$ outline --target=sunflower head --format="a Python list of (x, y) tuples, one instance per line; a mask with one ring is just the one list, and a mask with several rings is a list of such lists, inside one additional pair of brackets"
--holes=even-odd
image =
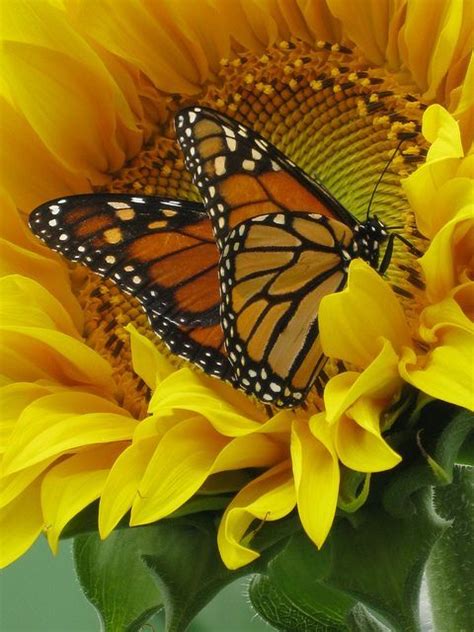
[[(469, 197), (471, 154), (466, 150), (473, 133), (467, 123), (473, 104), (468, 88), (467, 32), (455, 3), (436, 3), (429, 25), (420, 20), (418, 3), (382, 3), (373, 7), (375, 30), (353, 16), (361, 8), (330, 0), (303, 8), (225, 3), (176, 4), (122, 3), (108, 7), (107, 2), (23, 5), (21, 12), (5, 11), (5, 69), (1, 104), (7, 139), (13, 134), (13, 157), (4, 163), (11, 200), (4, 205), (13, 221), (4, 228), (3, 283), (7, 299), (2, 307), (7, 358), (2, 392), (10, 412), (3, 443), (4, 482), (3, 517), (9, 535), (4, 564), (23, 554), (43, 529), (54, 549), (64, 526), (85, 507), (100, 498), (99, 529), (104, 538), (129, 511), (132, 526), (157, 521), (216, 488), (229, 494), (218, 537), (221, 556), (232, 569), (257, 558), (250, 535), (255, 520), (271, 523), (297, 510), (305, 531), (317, 546), (324, 545), (338, 505), (348, 508), (359, 494), (348, 497), (347, 471), (357, 472), (366, 483), (370, 474), (391, 469), (401, 462), (396, 441), (384, 435), (405, 405), (406, 383), (422, 394), (458, 405), (471, 406), (468, 348), (472, 348), (472, 220)], [(383, 276), (359, 259), (352, 261), (345, 290), (324, 297), (319, 310), (320, 344), (329, 360), (321, 387), (298, 410), (272, 410), (178, 360), (161, 345), (137, 300), (80, 266), (71, 267), (33, 240), (22, 222), (27, 210), (46, 199), (86, 191), (150, 195), (201, 201), (176, 138), (174, 115), (189, 105), (209, 107), (260, 134), (340, 201), (361, 223), (358, 248), (364, 250), (364, 232), (374, 229), (391, 250), (383, 263)], [(441, 32), (447, 47), (442, 56), (436, 41)], [(362, 258), (375, 265), (377, 248)], [(30, 173), (29, 190), (19, 174)]]

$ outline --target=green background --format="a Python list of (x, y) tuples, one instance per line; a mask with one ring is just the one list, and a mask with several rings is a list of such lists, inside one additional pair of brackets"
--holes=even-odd
[[(1, 573), (0, 594), (1, 601), (0, 632), (97, 632), (101, 629), (95, 609), (89, 604), (82, 594), (74, 572), (70, 541), (61, 542), (59, 555), (53, 557), (44, 539), (40, 538), (34, 547), (24, 556)], [(220, 593), (198, 616), (187, 632), (268, 632), (273, 629), (267, 624), (257, 618), (244, 594), (246, 580), (238, 580)], [(154, 618), (152, 627), (143, 628), (160, 632), (163, 628), (159, 618)]]

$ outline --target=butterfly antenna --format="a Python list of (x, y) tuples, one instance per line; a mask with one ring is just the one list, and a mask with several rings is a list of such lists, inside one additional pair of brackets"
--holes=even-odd
[(366, 216), (366, 220), (368, 220), (370, 215), (370, 210), (377, 190), (380, 184), (390, 165), (394, 159), (401, 146), (405, 139), (402, 139), (397, 146), (394, 151), (392, 155), (386, 164), (372, 192), (369, 202)]

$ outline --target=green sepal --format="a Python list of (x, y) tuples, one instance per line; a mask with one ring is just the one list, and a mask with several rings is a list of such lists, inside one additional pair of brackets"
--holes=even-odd
[(359, 509), (366, 501), (369, 496), (371, 475), (366, 473), (360, 473), (341, 466), (341, 480), (338, 499), (338, 508), (343, 511), (349, 513), (353, 513)]
[[(228, 494), (215, 495), (197, 494), (165, 519), (169, 519), (207, 511), (216, 511), (224, 509), (229, 503), (232, 497)], [(68, 539), (87, 533), (97, 533), (98, 529), (98, 521), (99, 501), (95, 501), (89, 505), (76, 515), (70, 521), (63, 530), (60, 537), (61, 540)], [(128, 511), (116, 526), (114, 530), (129, 528), (130, 513)]]
[(417, 431), (417, 436), (411, 440), (411, 449), (413, 453), (413, 445), (418, 445), (418, 455), (408, 454), (405, 459), (408, 463), (402, 465), (398, 471), (390, 472), (386, 479), (382, 499), (385, 509), (394, 516), (405, 516), (416, 511), (412, 501), (412, 495), (417, 491), (423, 488), (442, 486), (449, 484), (452, 480), (454, 466), (458, 459), (460, 454), (465, 453), (464, 445), (474, 445), (468, 441), (474, 429), (474, 415), (468, 411), (458, 409), (437, 403), (424, 407), (424, 413), (421, 418), (422, 425)]
[(434, 628), (435, 632), (469, 632), (474, 630), (474, 602), (472, 598), (472, 588), (474, 584), (474, 468), (456, 466), (454, 470), (453, 484), (436, 489), (434, 502), (437, 512), (445, 519), (450, 521), (450, 526), (434, 546), (426, 568), (427, 585), (430, 597)]

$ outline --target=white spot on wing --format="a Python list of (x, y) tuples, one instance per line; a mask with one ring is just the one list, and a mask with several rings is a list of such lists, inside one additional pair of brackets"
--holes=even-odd
[(226, 170), (225, 161), (226, 161), (225, 156), (220, 156), (215, 159), (214, 164), (215, 172), (217, 176), (221, 176), (221, 175), (225, 174)]
[(111, 207), (118, 210), (121, 209), (126, 209), (130, 208), (129, 204), (124, 202), (108, 202), (107, 204)]

